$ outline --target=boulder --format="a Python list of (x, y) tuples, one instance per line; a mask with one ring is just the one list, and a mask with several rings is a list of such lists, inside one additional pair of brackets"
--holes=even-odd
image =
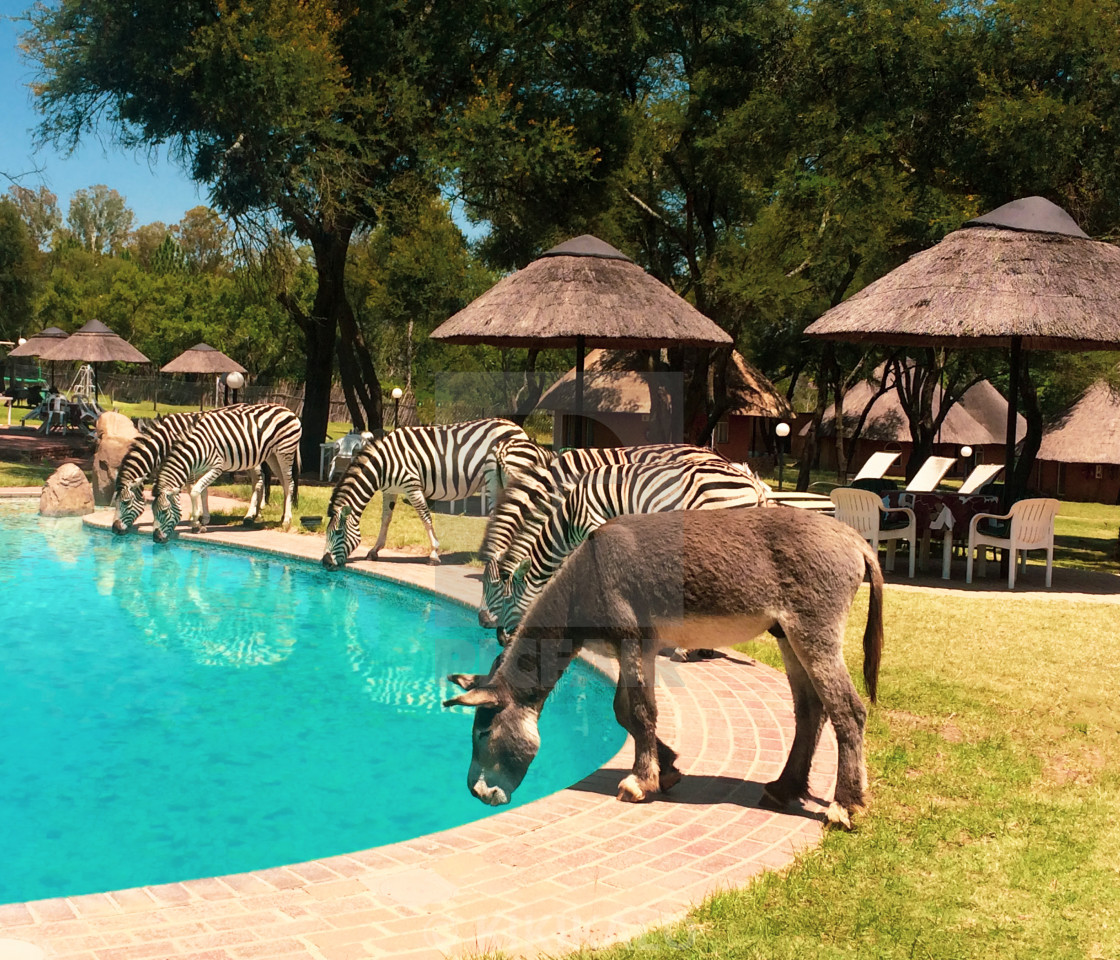
[(129, 417), (110, 411), (102, 414), (98, 419), (96, 426), (97, 443), (94, 455), (92, 472), (94, 501), (97, 506), (109, 506), (112, 499), (115, 481), (120, 465), (132, 442), (139, 434)]
[(44, 485), (40, 498), (39, 512), (43, 516), (55, 517), (80, 516), (93, 512), (94, 506), (93, 486), (78, 466), (72, 463), (66, 463), (59, 467), (48, 479)]

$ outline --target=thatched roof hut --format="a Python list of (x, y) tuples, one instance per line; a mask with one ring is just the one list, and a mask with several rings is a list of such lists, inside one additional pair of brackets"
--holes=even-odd
[[(938, 443), (974, 446), (1003, 445), (1008, 403), (988, 381), (982, 381), (970, 388), (948, 411), (938, 435)], [(892, 388), (876, 399), (866, 419), (861, 437), (867, 441), (907, 443), (911, 440), (908, 418), (898, 398), (896, 391)], [(845, 394), (843, 407), (844, 437), (851, 437), (861, 413), (876, 392), (875, 381), (862, 381)], [(824, 435), (835, 436), (834, 408), (830, 406), (822, 419), (821, 430)], [(1017, 441), (1025, 437), (1026, 423), (1022, 415), (1017, 415)], [(935, 388), (932, 412), (939, 413), (942, 396), (941, 388)], [(804, 437), (812, 427), (807, 423), (800, 432)]]
[(1107, 382), (1099, 381), (1089, 387), (1070, 409), (1044, 430), (1042, 443), (1036, 459), (1066, 463), (1109, 464), (1120, 465), (1120, 392), (1113, 389)]
[(245, 374), (247, 369), (220, 351), (204, 343), (200, 343), (187, 350), (161, 368), (160, 373), (190, 373), (219, 375), (234, 372)]
[(1065, 211), (1040, 196), (1012, 202), (970, 222), (830, 310), (806, 329), (811, 336), (878, 343), (959, 346), (1007, 346), (1020, 337), (1022, 349), (1120, 349), (1120, 247), (1090, 239)]
[[(625, 351), (594, 350), (587, 355), (584, 408), (588, 411), (647, 414), (651, 413), (650, 380), (661, 375), (644, 373), (634, 369), (639, 363), (632, 353)], [(763, 374), (736, 351), (732, 355), (727, 388), (736, 406), (728, 412), (736, 415), (789, 418), (794, 414), (785, 398)], [(576, 372), (573, 368), (562, 377), (541, 397), (537, 407), (550, 410), (570, 412), (575, 409), (575, 384)]]
[(659, 346), (709, 346), (730, 345), (731, 337), (698, 310), (611, 245), (587, 234), (554, 247), (524, 268), (508, 276), (439, 326), (431, 335), (433, 339), (465, 344), (490, 344), (505, 347), (604, 347), (643, 350)]
[(12, 349), (7, 355), (11, 358), (21, 358), (40, 357), (45, 349), (61, 340), (67, 339), (69, 334), (57, 327), (51, 326), (40, 331)]
[(148, 358), (98, 320), (89, 321), (79, 330), (67, 338), (45, 348), (39, 358), (50, 361), (79, 361), (87, 363), (107, 362), (148, 363)]

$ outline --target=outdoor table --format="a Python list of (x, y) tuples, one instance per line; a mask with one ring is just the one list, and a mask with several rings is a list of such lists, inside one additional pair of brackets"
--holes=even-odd
[(966, 537), (970, 520), (975, 514), (992, 512), (1000, 505), (998, 496), (979, 494), (961, 494), (951, 491), (913, 492), (901, 490), (887, 492), (882, 499), (887, 507), (907, 507), (914, 511), (917, 530), (921, 538), (918, 560), (919, 567), (924, 569), (929, 553), (929, 541), (933, 532), (943, 532), (942, 579), (949, 579), (954, 534), (958, 540)]

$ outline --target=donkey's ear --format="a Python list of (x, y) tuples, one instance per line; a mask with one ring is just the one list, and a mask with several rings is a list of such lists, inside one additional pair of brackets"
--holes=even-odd
[(493, 688), (481, 687), (475, 687), (466, 691), (466, 692), (443, 703), (443, 707), (460, 706), (476, 707), (487, 706), (498, 706), (497, 692)]
[(480, 685), (486, 678), (484, 675), (474, 674), (451, 674), (447, 676), (447, 680), (465, 690), (470, 690)]

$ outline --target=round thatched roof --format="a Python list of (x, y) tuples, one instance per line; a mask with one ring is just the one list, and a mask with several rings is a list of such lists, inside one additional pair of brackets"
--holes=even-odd
[(805, 330), (809, 335), (835, 339), (895, 344), (961, 346), (1006, 346), (1020, 336), (1023, 349), (1120, 349), (1120, 247), (1087, 238), (1065, 211), (1043, 198), (1033, 197), (1008, 204), (970, 222), (830, 310)]
[[(614, 412), (647, 414), (651, 413), (650, 379), (674, 374), (651, 374), (633, 370), (637, 362), (633, 355), (624, 351), (593, 350), (588, 354), (585, 367), (584, 412)], [(766, 377), (736, 351), (732, 355), (732, 367), (728, 374), (728, 391), (735, 405), (728, 413), (789, 419), (794, 413), (785, 398)], [(571, 413), (575, 408), (575, 383), (576, 371), (573, 367), (540, 397), (538, 408)]]
[(64, 340), (59, 341), (40, 352), (40, 359), (51, 361), (79, 361), (88, 363), (113, 361), (135, 363), (147, 363), (149, 359), (95, 318), (89, 321), (79, 330)]
[(7, 355), (14, 358), (29, 357), (39, 357), (45, 349), (61, 340), (67, 339), (69, 334), (57, 327), (52, 326), (46, 328), (30, 337), (22, 344), (16, 346)]
[(243, 374), (247, 373), (246, 369), (223, 353), (205, 343), (200, 343), (187, 350), (161, 368), (161, 373), (186, 373), (219, 374), (235, 372)]
[(1070, 409), (1044, 431), (1037, 459), (1069, 463), (1120, 464), (1120, 394), (1103, 381), (1099, 381), (1088, 388)]
[(500, 282), (442, 324), (431, 335), (433, 339), (466, 344), (485, 343), (508, 347), (573, 347), (582, 336), (587, 347), (648, 348), (655, 346), (714, 346), (731, 344), (731, 337), (711, 320), (612, 246), (588, 234), (563, 243)]

